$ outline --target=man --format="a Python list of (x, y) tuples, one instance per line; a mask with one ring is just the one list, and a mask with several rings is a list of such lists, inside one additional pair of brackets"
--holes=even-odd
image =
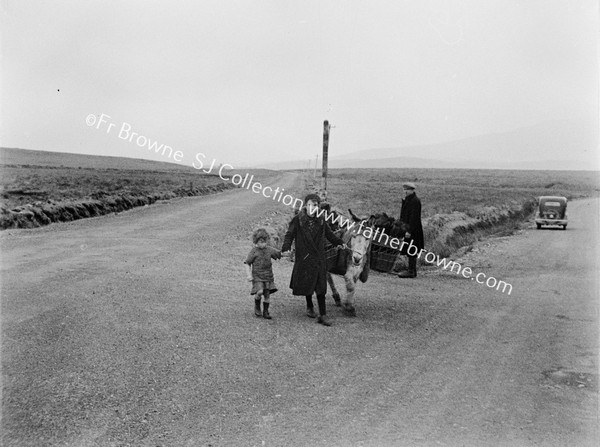
[[(397, 274), (401, 278), (415, 278), (417, 275), (416, 269), (417, 263), (417, 258), (418, 250), (424, 249), (424, 238), (421, 217), (421, 201), (416, 195), (415, 191), (416, 187), (413, 183), (405, 182), (403, 186), (405, 197), (402, 201), (400, 216), (400, 220), (404, 231), (404, 241), (408, 244), (404, 246), (403, 253), (408, 255), (408, 270)], [(411, 242), (413, 246), (418, 249), (413, 256), (405, 252)], [(410, 252), (415, 252), (412, 248)]]
[(286, 254), (291, 249), (291, 245), (295, 240), (296, 246), (295, 260), (290, 282), (290, 286), (295, 296), (305, 296), (307, 308), (307, 317), (316, 318), (313, 305), (312, 296), (316, 292), (319, 315), (317, 322), (325, 326), (330, 326), (331, 322), (327, 319), (325, 296), (327, 288), (326, 276), (327, 272), (324, 244), (326, 239), (334, 245), (345, 247), (344, 242), (334, 234), (322, 216), (316, 217), (320, 202), (320, 197), (315, 194), (308, 194), (304, 201), (305, 207), (293, 218), (286, 233), (281, 251)]

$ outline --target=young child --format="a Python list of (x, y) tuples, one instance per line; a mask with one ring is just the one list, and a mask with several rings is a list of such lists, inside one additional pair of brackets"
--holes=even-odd
[(248, 281), (252, 281), (251, 295), (256, 295), (255, 302), (255, 316), (261, 317), (261, 298), (262, 296), (263, 306), (262, 316), (266, 319), (271, 319), (269, 312), (270, 294), (275, 293), (277, 290), (274, 280), (271, 259), (281, 259), (281, 251), (267, 245), (270, 239), (268, 232), (263, 228), (259, 228), (253, 234), (253, 240), (254, 246), (248, 255), (244, 263), (246, 268)]

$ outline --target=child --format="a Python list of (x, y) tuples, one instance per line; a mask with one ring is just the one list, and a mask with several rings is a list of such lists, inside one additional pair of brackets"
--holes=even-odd
[(267, 245), (269, 241), (270, 237), (267, 231), (263, 228), (259, 228), (254, 232), (253, 237), (254, 248), (249, 253), (244, 263), (246, 268), (248, 281), (252, 281), (251, 295), (256, 295), (255, 302), (255, 316), (261, 317), (261, 295), (263, 302), (263, 307), (262, 316), (266, 319), (271, 319), (269, 312), (269, 303), (270, 294), (277, 291), (273, 275), (271, 259), (281, 259), (281, 252)]
[(290, 282), (290, 286), (295, 296), (305, 296), (307, 307), (307, 316), (313, 318), (317, 316), (314, 311), (312, 296), (316, 292), (319, 313), (317, 322), (325, 326), (330, 326), (331, 324), (326, 315), (326, 309), (325, 296), (327, 288), (326, 276), (325, 239), (334, 245), (345, 248), (344, 242), (333, 233), (323, 216), (317, 217), (317, 212), (321, 198), (315, 194), (308, 194), (304, 201), (305, 208), (292, 219), (283, 242), (282, 251), (286, 255), (295, 240), (296, 252), (294, 265)]

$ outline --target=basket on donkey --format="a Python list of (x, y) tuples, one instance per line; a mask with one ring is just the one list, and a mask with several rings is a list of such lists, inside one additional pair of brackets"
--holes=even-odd
[(383, 243), (373, 240), (371, 244), (370, 261), (370, 268), (374, 270), (387, 273), (391, 272), (397, 258), (401, 253), (400, 248), (393, 248)]

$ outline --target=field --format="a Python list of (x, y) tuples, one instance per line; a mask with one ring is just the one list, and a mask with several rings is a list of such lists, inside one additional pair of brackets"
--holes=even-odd
[(423, 206), (423, 219), (439, 214), (461, 212), (476, 218), (485, 207), (520, 209), (524, 204), (542, 195), (561, 195), (571, 199), (596, 196), (600, 193), (600, 174), (595, 171), (528, 171), (445, 169), (342, 169), (329, 171), (328, 184), (328, 197), (331, 202), (343, 209), (350, 207), (359, 214), (370, 214), (380, 212), (385, 212), (394, 217), (398, 217), (403, 196), (402, 183), (408, 181), (415, 183)]
[[(398, 217), (403, 196), (402, 183), (409, 180), (417, 185), (417, 194), (422, 203), (422, 215), (425, 234), (425, 248), (442, 256), (448, 256), (484, 237), (494, 234), (506, 235), (517, 229), (522, 222), (532, 216), (538, 197), (544, 195), (564, 195), (570, 200), (587, 197), (597, 197), (600, 190), (600, 177), (597, 171), (559, 171), (436, 169), (333, 169), (328, 172), (328, 201), (334, 206), (344, 211), (351, 208), (356, 215), (365, 216), (384, 212), (394, 218)], [(307, 189), (319, 190), (321, 179), (307, 176)]]
[[(207, 175), (189, 166), (117, 157), (104, 157), (2, 148), (1, 166), (0, 203), (2, 210), (0, 228), (33, 227), (59, 221), (66, 221), (124, 210), (137, 206), (147, 205), (159, 200), (166, 200), (184, 196), (202, 195), (234, 187), (230, 182), (225, 182), (216, 174)], [(273, 177), (273, 171), (260, 171), (263, 178)]]

